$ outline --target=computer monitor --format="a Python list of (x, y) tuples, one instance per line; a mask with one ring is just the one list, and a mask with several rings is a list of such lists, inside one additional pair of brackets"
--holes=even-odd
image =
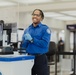
[(0, 46), (2, 46), (3, 34), (3, 26), (4, 25), (0, 24)]
[(18, 42), (21, 42), (22, 41), (22, 37), (24, 32), (24, 29), (20, 28), (18, 30)]

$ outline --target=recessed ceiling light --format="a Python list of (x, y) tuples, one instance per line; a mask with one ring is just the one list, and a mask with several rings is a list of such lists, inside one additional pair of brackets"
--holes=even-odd
[(60, 17), (58, 16), (63, 16), (65, 15), (53, 12), (44, 12), (45, 17), (58, 17), (56, 16)]
[(76, 16), (76, 11), (61, 11), (61, 13), (68, 14), (69, 15)]
[(60, 0), (63, 1), (76, 1), (74, 0)]
[(62, 17), (55, 17), (55, 19), (64, 20), (76, 20), (76, 18), (68, 16), (64, 16)]
[[(53, 0), (16, 0), (18, 2), (26, 4), (28, 3), (29, 4), (40, 3), (51, 2), (53, 2)], [(15, 1), (15, 0), (14, 0), (14, 1)]]

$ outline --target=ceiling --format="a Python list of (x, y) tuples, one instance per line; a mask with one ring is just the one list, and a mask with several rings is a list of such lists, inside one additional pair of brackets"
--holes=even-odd
[[(0, 0), (0, 7), (9, 6), (14, 6), (19, 4), (20, 5), (30, 5), (28, 6), (35, 4), (39, 4), (50, 3), (63, 2), (76, 1), (76, 0)], [(66, 21), (67, 20), (76, 20), (76, 10), (70, 10), (68, 11), (60, 11), (54, 12), (56, 11), (52, 12), (47, 11), (49, 12), (44, 12), (45, 16), (45, 17), (49, 17), (52, 18)]]
[(76, 0), (0, 0), (0, 6), (4, 6), (17, 5), (18, 3), (23, 4), (38, 4), (43, 3), (56, 2), (62, 2), (67, 1), (65, 2), (72, 1), (76, 1)]

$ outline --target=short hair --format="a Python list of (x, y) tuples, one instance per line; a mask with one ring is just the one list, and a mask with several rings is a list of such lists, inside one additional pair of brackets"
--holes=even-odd
[(39, 9), (35, 9), (32, 14), (35, 14), (33, 13), (37, 10), (40, 11), (40, 16), (41, 14), (42, 19), (44, 19), (44, 15), (43, 11)]
[(0, 24), (3, 24), (4, 26), (4, 20), (0, 20)]

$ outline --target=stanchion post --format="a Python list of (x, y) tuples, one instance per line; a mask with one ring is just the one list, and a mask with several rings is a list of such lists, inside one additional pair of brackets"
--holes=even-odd
[(55, 75), (57, 75), (57, 53), (55, 51)]

